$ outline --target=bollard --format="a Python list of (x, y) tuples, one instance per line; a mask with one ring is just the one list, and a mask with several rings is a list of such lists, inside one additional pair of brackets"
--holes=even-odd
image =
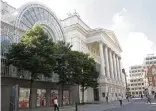
[(78, 111), (78, 106), (76, 101), (75, 106), (75, 111)]

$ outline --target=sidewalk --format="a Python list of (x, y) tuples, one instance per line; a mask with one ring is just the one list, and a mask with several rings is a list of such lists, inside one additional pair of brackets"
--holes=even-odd
[[(107, 103), (93, 104), (79, 105), (78, 106), (78, 111), (98, 111), (96, 110), (101, 111), (108, 109), (117, 108), (115, 107), (120, 107), (119, 102), (117, 101), (112, 101), (114, 102), (110, 102), (108, 105)], [(54, 108), (50, 107), (46, 108), (38, 108), (30, 110), (28, 109), (18, 110), (21, 111), (54, 111)], [(75, 111), (75, 106), (63, 106), (65, 107), (60, 107), (60, 111)], [(132, 102), (132, 99), (129, 103), (127, 100), (123, 100), (123, 105), (124, 105), (128, 104)]]

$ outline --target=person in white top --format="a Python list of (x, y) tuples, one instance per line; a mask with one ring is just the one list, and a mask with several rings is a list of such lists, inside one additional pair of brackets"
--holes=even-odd
[(122, 97), (119, 93), (118, 99), (120, 103), (120, 107), (122, 104)]
[(54, 102), (54, 111), (56, 111), (57, 108), (57, 111), (59, 111), (58, 102), (57, 97), (55, 97)]

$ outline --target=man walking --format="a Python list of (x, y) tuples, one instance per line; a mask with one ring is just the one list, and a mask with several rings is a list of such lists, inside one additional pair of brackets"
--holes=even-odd
[(55, 97), (54, 102), (54, 111), (56, 111), (57, 108), (57, 111), (59, 111), (58, 102), (57, 97)]
[(129, 96), (127, 94), (126, 98), (128, 101), (129, 103)]
[(151, 99), (150, 95), (147, 95), (147, 103), (150, 103), (151, 105)]
[(106, 96), (106, 101), (108, 105), (108, 96)]

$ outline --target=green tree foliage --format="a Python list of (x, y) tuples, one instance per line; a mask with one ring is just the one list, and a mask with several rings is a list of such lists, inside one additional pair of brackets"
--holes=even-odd
[(56, 63), (54, 72), (58, 74), (59, 76), (59, 83), (62, 87), (62, 96), (61, 105), (63, 105), (63, 89), (65, 84), (71, 84), (72, 77), (71, 75), (71, 71), (72, 67), (70, 67), (69, 62), (69, 57), (71, 50), (72, 45), (71, 47), (71, 45), (62, 41), (59, 41), (56, 45), (57, 49), (56, 54)]
[(96, 88), (98, 85), (97, 79), (99, 76), (99, 74), (96, 69), (96, 64), (93, 58), (89, 57), (90, 56), (81, 52), (76, 51), (72, 51), (70, 55), (70, 62), (69, 62), (71, 66), (73, 71), (72, 72), (72, 80), (73, 80), (72, 82), (81, 86), (82, 96), (82, 103), (84, 103), (84, 91), (89, 87)]
[(14, 66), (21, 70), (23, 70), (27, 71), (31, 73), (30, 88), (30, 90), (29, 105), (31, 109), (31, 105), (32, 87), (33, 83), (36, 78), (37, 80), (40, 75), (44, 75), (46, 77), (50, 77), (54, 68), (55, 62), (54, 54), (56, 53), (56, 46), (44, 31), (42, 27), (42, 26), (37, 25), (32, 29), (28, 30), (22, 38), (22, 40), (18, 43), (13, 44), (9, 50), (7, 56), (8, 61), (8, 65), (12, 64)]

